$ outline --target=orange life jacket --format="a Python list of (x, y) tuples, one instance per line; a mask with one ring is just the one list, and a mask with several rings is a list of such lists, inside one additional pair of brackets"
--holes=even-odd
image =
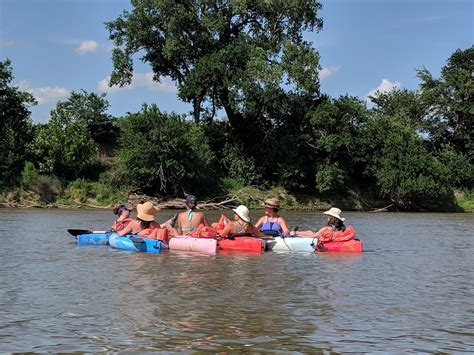
[(327, 226), (322, 228), (318, 231), (319, 237), (318, 235), (318, 240), (323, 243), (327, 242), (338, 241), (346, 241), (355, 239), (356, 234), (352, 226), (348, 226), (344, 231), (336, 231), (334, 230), (330, 227)]
[(117, 232), (125, 228), (132, 220), (131, 218), (127, 218), (125, 219), (120, 221), (118, 220), (114, 221), (114, 222), (112, 226), (112, 230), (116, 231)]

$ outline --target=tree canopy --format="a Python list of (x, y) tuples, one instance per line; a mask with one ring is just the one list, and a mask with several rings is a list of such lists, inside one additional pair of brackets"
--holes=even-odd
[(168, 76), (178, 83), (179, 95), (184, 101), (193, 103), (195, 123), (203, 116), (213, 117), (217, 109), (224, 108), (230, 123), (236, 126), (251, 113), (254, 118), (259, 103), (279, 95), (286, 90), (293, 90), (301, 94), (313, 96), (319, 93), (318, 71), (319, 67), (319, 56), (310, 43), (303, 39), (303, 30), (321, 30), (323, 21), (316, 16), (322, 5), (316, 0), (283, 1), (201, 0), (188, 0), (180, 3), (170, 0), (132, 0), (132, 12), (125, 11), (117, 19), (106, 24), (115, 45), (113, 52), (113, 69), (110, 84), (126, 85), (131, 82), (133, 75), (133, 56), (140, 53), (142, 62), (150, 63), (157, 81), (162, 76)]
[(13, 76), (11, 64), (9, 59), (0, 62), (0, 186), (13, 184), (19, 181), (24, 162), (28, 156), (28, 144), (32, 138), (32, 124), (30, 115), (29, 106), (37, 104), (34, 98), (29, 92), (24, 92), (12, 85)]

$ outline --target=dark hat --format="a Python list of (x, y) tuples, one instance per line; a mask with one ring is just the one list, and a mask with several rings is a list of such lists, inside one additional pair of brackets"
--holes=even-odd
[(120, 204), (122, 205), (119, 205), (113, 209), (113, 213), (117, 215), (119, 215), (125, 210), (131, 211), (131, 208), (128, 206), (124, 204)]

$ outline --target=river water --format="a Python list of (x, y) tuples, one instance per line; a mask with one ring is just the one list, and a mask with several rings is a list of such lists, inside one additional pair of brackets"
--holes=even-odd
[[(345, 213), (347, 224), (353, 224), (366, 251), (360, 255), (285, 253), (204, 255), (171, 251), (156, 255), (125, 252), (97, 246), (76, 247), (73, 237), (67, 235), (66, 228), (105, 229), (115, 217), (109, 211), (21, 210), (0, 210), (0, 282), (0, 352), (181, 351), (235, 351), (316, 352), (320, 351), (351, 352), (377, 351), (400, 352), (441, 352), (474, 351), (474, 214)], [(290, 226), (317, 228), (326, 220), (320, 213), (288, 212), (284, 214)], [(160, 220), (166, 219), (173, 212), (163, 211)], [(217, 220), (219, 214), (211, 212), (209, 220)]]

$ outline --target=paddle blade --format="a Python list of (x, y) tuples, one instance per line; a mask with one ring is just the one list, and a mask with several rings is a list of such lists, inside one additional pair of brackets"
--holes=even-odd
[(79, 229), (67, 229), (68, 233), (72, 235), (73, 236), (77, 237), (77, 235), (86, 234), (90, 234), (93, 232), (89, 230)]

